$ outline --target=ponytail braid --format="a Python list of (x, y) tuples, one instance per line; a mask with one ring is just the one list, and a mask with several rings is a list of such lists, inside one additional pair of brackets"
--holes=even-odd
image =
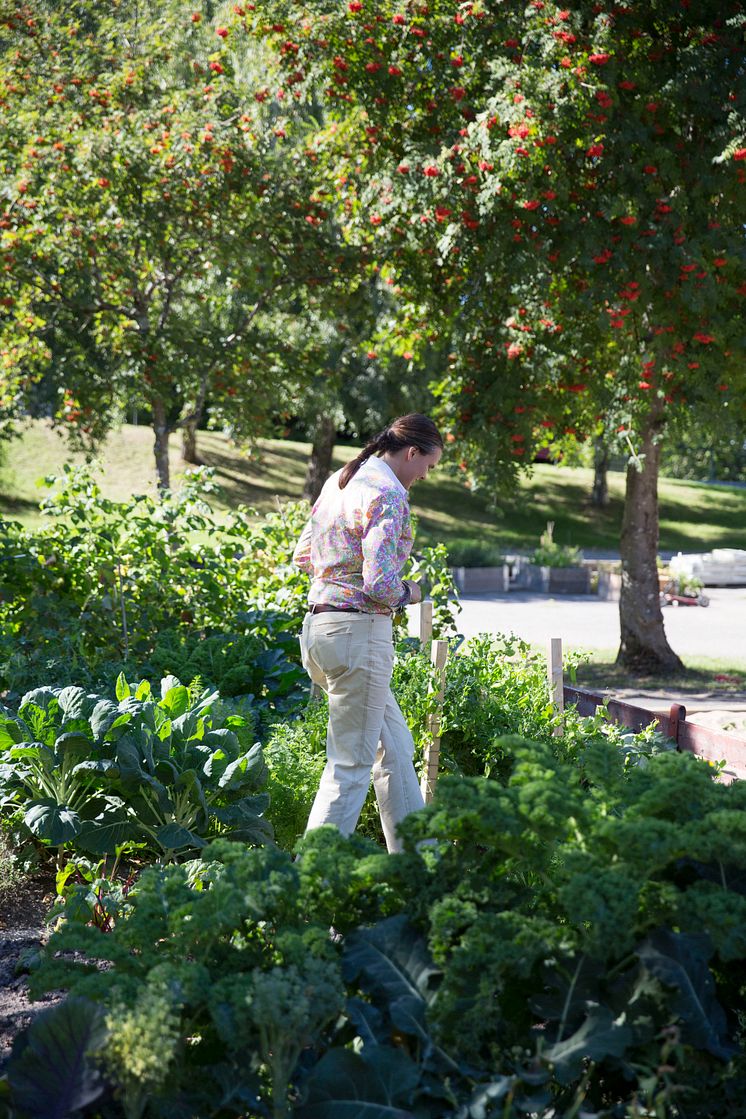
[(339, 488), (344, 489), (361, 466), (371, 457), (386, 450), (388, 441), (388, 429), (384, 429), (364, 446), (362, 451), (343, 468), (339, 478)]

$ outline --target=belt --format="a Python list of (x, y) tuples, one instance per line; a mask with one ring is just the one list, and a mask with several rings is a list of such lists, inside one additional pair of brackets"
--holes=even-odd
[(348, 607), (338, 607), (327, 604), (309, 604), (308, 611), (310, 615), (327, 612), (345, 612), (362, 613), (364, 612), (356, 608)]

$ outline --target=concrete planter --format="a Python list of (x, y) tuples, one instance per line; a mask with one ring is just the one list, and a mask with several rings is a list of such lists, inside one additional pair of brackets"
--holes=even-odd
[(569, 567), (567, 568), (549, 568), (549, 592), (560, 594), (590, 594), (590, 570), (586, 567)]
[(502, 593), (509, 590), (509, 570), (507, 565), (487, 567), (456, 567), (452, 569), (454, 581), (460, 593), (487, 593), (491, 592)]
[(566, 568), (548, 567), (531, 564), (522, 564), (517, 574), (514, 587), (540, 593), (567, 594), (590, 594), (590, 570), (586, 567), (570, 567)]
[(599, 598), (607, 600), (616, 601), (620, 599), (621, 585), (621, 574), (614, 572), (598, 571), (598, 586), (597, 591)]

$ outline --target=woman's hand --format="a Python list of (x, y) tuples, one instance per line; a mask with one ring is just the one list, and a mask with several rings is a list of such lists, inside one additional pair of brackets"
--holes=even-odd
[(422, 593), (421, 586), (417, 583), (411, 580), (405, 580), (406, 583), (410, 589), (410, 604), (416, 604), (421, 602), (422, 598)]

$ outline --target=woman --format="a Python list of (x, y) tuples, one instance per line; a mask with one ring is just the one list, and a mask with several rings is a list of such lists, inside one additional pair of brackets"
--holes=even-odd
[(327, 761), (306, 829), (332, 823), (346, 836), (354, 831), (366, 797), (372, 773), (384, 835), (390, 853), (402, 849), (396, 834), (397, 824), (410, 812), (424, 805), (413, 764), (414, 741), (390, 688), (394, 660), (392, 620), (395, 611), (422, 598), (418, 584), (400, 578), (412, 547), (408, 490), (440, 462), (444, 443), (433, 421), (420, 414), (401, 416), (369, 442), (357, 457), (327, 480), (293, 554), (296, 565), (313, 577), (301, 638), (302, 661), (312, 680), (328, 693)]

